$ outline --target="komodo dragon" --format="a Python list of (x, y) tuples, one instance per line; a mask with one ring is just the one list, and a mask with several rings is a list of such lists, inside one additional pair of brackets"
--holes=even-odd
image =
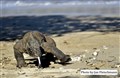
[(17, 67), (19, 68), (28, 66), (27, 65), (25, 62), (25, 60), (23, 54), (24, 53), (28, 54), (33, 57), (38, 59), (38, 65), (39, 63), (38, 68), (42, 67), (41, 66), (41, 61), (40, 59), (43, 54), (50, 53), (57, 57), (62, 63), (65, 63), (71, 60), (70, 56), (66, 55), (60, 50), (56, 47), (56, 45), (55, 41), (51, 38), (47, 36), (46, 36), (41, 33), (37, 31), (31, 31), (27, 33), (23, 36), (23, 38), (17, 42), (16, 43), (14, 46), (14, 55), (16, 59), (17, 63)]

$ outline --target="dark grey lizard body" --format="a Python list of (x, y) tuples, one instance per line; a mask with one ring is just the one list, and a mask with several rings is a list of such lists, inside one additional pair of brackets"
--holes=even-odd
[(33, 31), (26, 33), (21, 40), (17, 42), (14, 46), (14, 54), (17, 61), (17, 67), (21, 68), (22, 67), (27, 66), (24, 59), (23, 53), (26, 53), (33, 57), (38, 58), (39, 63), (39, 67), (41, 66), (40, 63), (41, 64), (40, 60), (41, 56), (45, 53), (45, 54), (50, 53), (54, 55), (63, 63), (70, 61), (70, 57), (66, 55), (60, 50), (56, 47), (56, 45), (55, 41), (51, 38), (47, 36), (45, 36), (41, 33), (37, 31)]

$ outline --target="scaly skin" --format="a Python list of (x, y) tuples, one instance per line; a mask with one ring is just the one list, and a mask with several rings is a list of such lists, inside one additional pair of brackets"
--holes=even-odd
[[(33, 57), (38, 58), (38, 57), (41, 58), (42, 54), (52, 54), (54, 57), (54, 55), (63, 63), (67, 62), (71, 60), (70, 57), (70, 56), (65, 55), (62, 51), (57, 48), (56, 45), (55, 41), (51, 38), (47, 36), (45, 36), (41, 33), (37, 31), (32, 31), (27, 33), (26, 33), (21, 40), (17, 42), (14, 46), (14, 53), (17, 63), (17, 67), (19, 67), (19, 68), (27, 66), (27, 64), (25, 62), (24, 58), (23, 53), (26, 53)], [(41, 67), (41, 65), (37, 66), (40, 67)]]
[(26, 53), (33, 57), (38, 58), (36, 57), (41, 57), (42, 53), (41, 54), (40, 46), (43, 41), (45, 41), (45, 38), (43, 34), (37, 31), (31, 31), (33, 32), (29, 32), (24, 35), (22, 39), (17, 42), (14, 46), (14, 53), (17, 63), (17, 67), (19, 67), (19, 68), (27, 66), (25, 62), (25, 60), (23, 54), (24, 53)]

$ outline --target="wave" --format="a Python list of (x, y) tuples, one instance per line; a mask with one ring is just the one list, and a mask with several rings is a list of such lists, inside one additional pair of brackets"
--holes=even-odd
[(8, 7), (21, 6), (51, 6), (52, 4), (52, 6), (56, 5), (60, 6), (64, 5), (68, 6), (69, 5), (76, 5), (74, 6), (79, 5), (98, 5), (98, 4), (100, 5), (105, 4), (103, 5), (108, 5), (115, 4), (115, 5), (120, 3), (120, 1), (76, 1), (62, 2), (52, 2), (48, 1), (48, 2), (37, 1), (33, 2), (34, 1), (30, 2), (32, 1), (25, 2), (27, 1), (11, 1), (7, 2), (5, 1), (1, 1), (1, 3), (0, 3), (2, 6), (3, 7)]

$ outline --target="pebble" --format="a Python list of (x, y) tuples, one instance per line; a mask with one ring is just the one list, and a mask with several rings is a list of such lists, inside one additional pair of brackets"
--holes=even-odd
[(55, 63), (54, 62), (50, 62), (51, 65)]
[(94, 58), (93, 56), (93, 60), (96, 60), (95, 56)]
[(55, 68), (55, 66), (51, 66), (51, 68)]
[(82, 58), (85, 58), (87, 56), (84, 54), (83, 53)]
[(74, 61), (80, 61), (81, 59), (81, 57), (76, 56), (78, 57), (73, 57), (71, 58), (73, 62)]
[(3, 64), (1, 63), (0, 63), (1, 66)]
[(87, 50), (83, 50), (87, 53), (89, 53), (89, 51)]
[(89, 57), (87, 61), (86, 59), (86, 64), (91, 66), (95, 65), (92, 63), (97, 59), (94, 57)]
[(98, 52), (99, 52), (102, 50), (100, 49), (95, 50)]
[(95, 69), (99, 70), (101, 68), (95, 67)]
[(90, 62), (91, 61), (96, 60), (96, 58), (94, 57), (89, 57)]
[(97, 53), (96, 51), (91, 54), (94, 56), (98, 56), (98, 51)]
[(120, 64), (119, 63), (115, 65), (116, 68), (120, 68)]
[(18, 72), (19, 75), (23, 75), (27, 73), (24, 72)]
[(112, 62), (116, 60), (116, 57), (114, 56), (109, 56), (107, 60), (108, 62)]
[(65, 68), (61, 67), (58, 69), (62, 70)]
[(107, 50), (109, 48), (107, 46), (103, 46), (103, 49)]

